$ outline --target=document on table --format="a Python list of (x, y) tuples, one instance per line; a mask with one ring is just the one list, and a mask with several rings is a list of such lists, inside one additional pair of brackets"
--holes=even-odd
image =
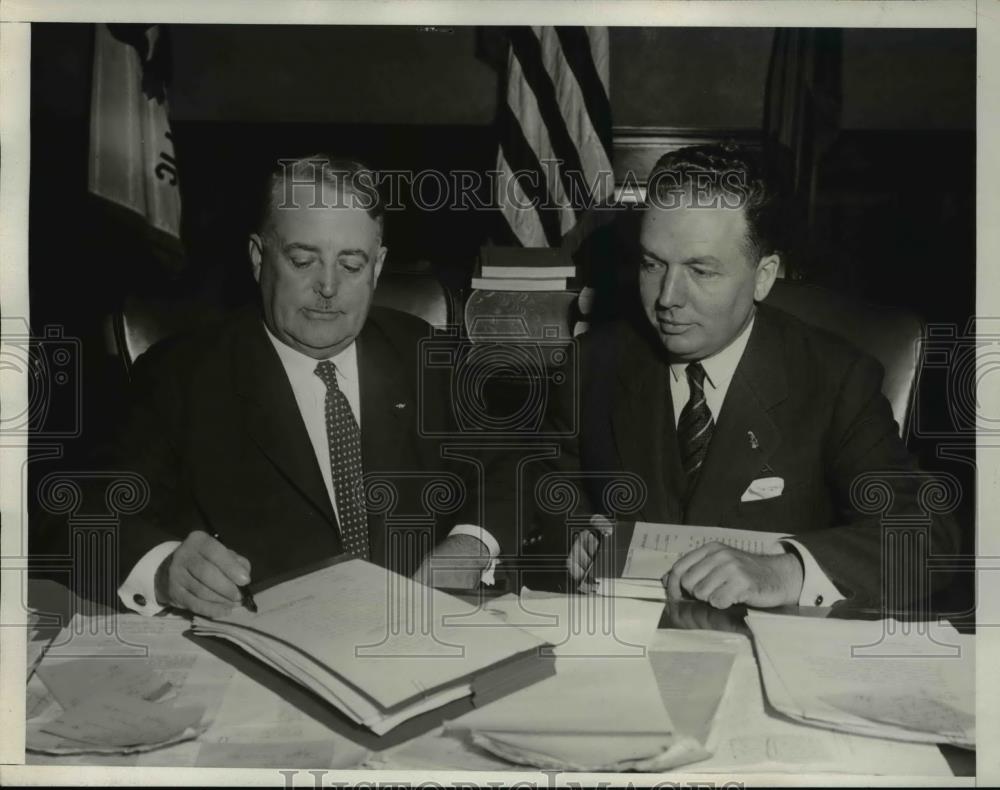
[(550, 645), (555, 656), (641, 656), (645, 654), (644, 646), (655, 634), (663, 609), (661, 604), (648, 601), (624, 599), (606, 599), (590, 595), (567, 595), (536, 591), (524, 588), (519, 596), (511, 594), (488, 602), (487, 607), (490, 612), (501, 617), (509, 624), (515, 625)]
[(89, 697), (118, 693), (135, 698), (153, 700), (165, 695), (171, 688), (170, 683), (155, 672), (150, 661), (142, 658), (106, 659), (97, 658), (78, 659), (42, 665), (38, 670), (38, 675), (55, 699), (66, 710), (80, 703)]
[[(710, 721), (706, 750), (712, 754), (707, 759), (682, 764), (685, 773), (822, 773), (951, 777), (951, 769), (935, 745), (882, 740), (797, 723), (767, 710), (751, 640), (744, 635), (711, 631), (670, 629), (657, 631), (647, 643), (660, 692), (675, 729), (682, 734), (703, 732), (709, 708), (718, 707)], [(452, 731), (431, 733), (371, 757), (365, 766), (386, 769), (440, 769), (496, 771), (522, 758), (518, 753), (506, 758), (482, 748), (455, 727)], [(717, 687), (724, 678), (701, 675), (691, 693), (698, 701), (693, 712), (676, 700), (684, 696), (687, 673), (664, 679), (659, 656), (669, 656), (673, 667), (691, 666), (711, 654), (711, 665), (720, 670), (731, 656), (731, 675), (723, 690)], [(690, 661), (675, 663), (673, 657), (683, 653)], [(557, 672), (569, 660), (557, 658)]]
[(579, 657), (560, 659), (554, 676), (446, 724), (446, 732), (467, 733), (473, 743), (512, 762), (562, 770), (622, 770), (640, 761), (657, 757), (668, 751), (678, 740), (669, 716), (657, 691), (656, 681), (647, 657)]
[(753, 611), (746, 617), (757, 645), (762, 676), (769, 701), (778, 710), (797, 720), (865, 735), (928, 743), (946, 743), (975, 748), (975, 637), (960, 634), (949, 626), (936, 624), (801, 618)]
[[(87, 684), (99, 682), (99, 677), (112, 677), (112, 685), (131, 686), (138, 674), (170, 685), (164, 695), (182, 705), (189, 702), (204, 705), (210, 711), (220, 703), (225, 684), (235, 671), (230, 665), (211, 655), (183, 635), (190, 629), (190, 620), (179, 616), (146, 617), (136, 614), (119, 614), (111, 619), (76, 617), (56, 638), (43, 659), (39, 671), (58, 686), (52, 690), (54, 697), (62, 693), (62, 687), (82, 689)], [(121, 680), (113, 677), (123, 672)], [(156, 698), (155, 694), (141, 695)]]
[[(828, 773), (909, 776), (951, 776), (952, 772), (937, 746), (860, 736), (799, 723), (771, 713), (765, 704), (760, 675), (750, 640), (744, 636), (717, 632), (661, 630), (649, 648), (653, 651), (691, 651), (697, 654), (726, 649), (734, 656), (731, 677), (712, 724), (708, 740), (708, 750), (713, 754), (705, 760), (684, 767), (685, 771), (695, 773)], [(676, 713), (674, 719), (680, 729), (682, 719)]]
[(237, 671), (226, 686), (223, 699), (208, 729), (201, 737), (195, 764), (201, 767), (271, 767), (286, 765), (307, 768), (347, 768), (356, 766), (369, 756), (368, 750), (314, 718), (281, 695), (278, 690), (267, 688), (243, 673)]
[(79, 745), (93, 747), (99, 750), (125, 751), (147, 747), (157, 747), (183, 739), (196, 737), (204, 709), (196, 706), (177, 708), (169, 705), (153, 703), (117, 692), (90, 697), (40, 727), (41, 731)]
[(433, 767), (460, 770), (493, 770), (513, 764), (566, 768), (600, 767), (633, 767), (643, 760), (659, 759), (667, 752), (677, 765), (698, 757), (680, 754), (683, 747), (658, 696), (646, 646), (655, 635), (663, 605), (646, 601), (545, 593), (523, 588), (520, 595), (510, 594), (484, 602), (484, 612), (515, 625), (551, 645), (556, 659), (556, 675), (448, 723), (444, 733), (433, 733), (379, 754), (367, 761), (370, 767), (399, 768)]
[(598, 593), (603, 596), (666, 600), (666, 593), (661, 580), (680, 557), (710, 542), (717, 542), (751, 553), (773, 554), (784, 552), (778, 540), (790, 536), (785, 533), (764, 533), (757, 531), (703, 526), (642, 522), (636, 522), (620, 578), (602, 578), (598, 580)]
[[(357, 765), (367, 756), (367, 750), (339, 735), (184, 635), (191, 623), (184, 617), (122, 614), (109, 621), (105, 618), (78, 618), (54, 640), (59, 644), (43, 658), (43, 673), (69, 705), (88, 697), (80, 691), (90, 686), (86, 665), (95, 665), (97, 678), (111, 676), (118, 688), (143, 690), (131, 682), (139, 675), (169, 681), (169, 692), (157, 702), (169, 700), (172, 708), (202, 706), (207, 728), (192, 741), (190, 732), (160, 743), (123, 747), (86, 745), (43, 731), (43, 726), (59, 718), (65, 709), (37, 674), (29, 679), (27, 690), (27, 746), (33, 753), (55, 754), (60, 763), (92, 761), (94, 752), (117, 764), (199, 766), (211, 767), (296, 765), (306, 768), (345, 768)], [(115, 678), (115, 672), (103, 671), (104, 666), (124, 668), (124, 678)], [(97, 697), (113, 692), (114, 688), (105, 688)]]
[(232, 669), (208, 654), (182, 635), (190, 627), (185, 617), (145, 617), (134, 615), (84, 617), (77, 615), (52, 641), (35, 674), (28, 681), (27, 694), (33, 705), (27, 710), (26, 748), (31, 751), (62, 755), (92, 752), (105, 754), (145, 752), (189, 740), (202, 732), (221, 696)]
[(524, 589), (519, 597), (507, 596), (487, 603), (492, 610), (555, 646), (556, 675), (446, 724), (446, 732), (511, 763), (563, 770), (663, 770), (707, 756), (696, 740), (676, 731), (659, 690), (646, 645), (655, 636), (662, 605), (645, 601), (603, 599), (590, 596), (546, 594)]
[(475, 606), (362, 560), (350, 560), (315, 571), (256, 593), (257, 614), (240, 608), (226, 617), (213, 620), (200, 617), (194, 619), (194, 632), (226, 639), (290, 677), (377, 734), (383, 734), (410, 718), (472, 694), (474, 684), (486, 673), (508, 673), (503, 684), (513, 684), (521, 676), (527, 684), (542, 664), (532, 659), (543, 643), (523, 630), (488, 615), (477, 627), (466, 627), (465, 618), (484, 614)]

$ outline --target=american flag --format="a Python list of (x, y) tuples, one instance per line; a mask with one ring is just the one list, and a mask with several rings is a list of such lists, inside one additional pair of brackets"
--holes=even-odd
[(499, 149), (497, 156), (497, 204), (513, 238), (508, 240), (526, 247), (559, 246), (584, 216), (588, 208), (609, 200), (614, 190), (611, 167), (611, 115), (609, 97), (609, 44), (607, 28), (585, 27), (507, 28), (506, 68), (498, 110)]

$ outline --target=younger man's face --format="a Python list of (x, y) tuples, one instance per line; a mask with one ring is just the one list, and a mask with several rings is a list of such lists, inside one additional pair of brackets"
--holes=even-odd
[(756, 260), (751, 256), (744, 209), (718, 205), (703, 207), (692, 205), (689, 195), (671, 205), (652, 205), (645, 210), (640, 233), (641, 260), (639, 277), (640, 295), (646, 315), (669, 353), (679, 361), (696, 361), (715, 354), (736, 338), (752, 318), (755, 300), (766, 298), (777, 270), (777, 256), (770, 256)]

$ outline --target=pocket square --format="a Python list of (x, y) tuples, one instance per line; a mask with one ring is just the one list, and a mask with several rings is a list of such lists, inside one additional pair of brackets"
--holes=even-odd
[(784, 480), (780, 477), (766, 477), (753, 480), (741, 497), (741, 502), (764, 500), (778, 497), (782, 494), (784, 487)]

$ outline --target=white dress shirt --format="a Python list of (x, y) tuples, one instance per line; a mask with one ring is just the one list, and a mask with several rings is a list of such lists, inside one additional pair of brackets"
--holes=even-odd
[[(292, 348), (281, 341), (265, 325), (265, 330), (277, 353), (290, 384), (314, 451), (335, 516), (339, 517), (333, 483), (329, 443), (326, 426), (325, 403), (327, 391), (326, 384), (314, 373), (319, 361)], [(142, 614), (151, 615), (158, 613), (163, 607), (156, 603), (155, 586), (155, 573), (160, 564), (179, 545), (181, 541), (167, 541), (156, 546), (140, 558), (118, 591), (119, 597), (126, 606)], [(355, 418), (361, 429), (360, 388), (356, 344), (352, 344), (328, 360), (335, 365), (338, 386), (346, 397)], [(471, 535), (487, 546), (491, 560), (482, 576), (484, 584), (493, 584), (496, 559), (500, 552), (499, 544), (488, 531), (475, 525), (463, 524), (453, 528), (448, 535)]]
[[(327, 387), (315, 372), (319, 361), (296, 350), (282, 342), (267, 329), (267, 333), (285, 370), (314, 451), (335, 516), (339, 520), (333, 483), (329, 443), (326, 426), (325, 407)], [(354, 417), (361, 429), (360, 393), (356, 343), (352, 344), (328, 360), (335, 365), (338, 387), (347, 399)]]
[[(715, 354), (700, 361), (705, 373), (704, 391), (706, 402), (716, 425), (730, 384), (747, 345), (755, 321), (752, 317), (746, 328), (727, 346)], [(803, 563), (803, 586), (798, 602), (801, 606), (830, 605), (844, 598), (810, 553), (801, 543), (792, 539), (782, 539), (781, 544), (797, 553)], [(670, 364), (670, 386), (674, 417), (676, 427), (682, 410), (688, 401), (690, 392), (686, 369), (688, 363), (681, 362)]]

